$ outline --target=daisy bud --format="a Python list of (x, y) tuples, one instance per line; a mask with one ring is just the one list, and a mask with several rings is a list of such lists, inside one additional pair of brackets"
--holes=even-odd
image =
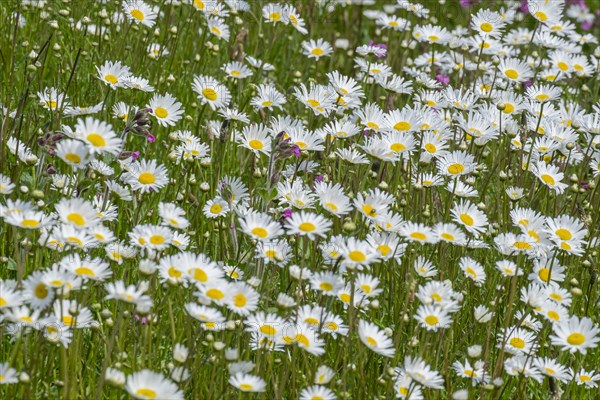
[(494, 378), (492, 382), (494, 386), (499, 387), (501, 387), (503, 384), (503, 379), (500, 377), (496, 377), (498, 378)]
[(455, 400), (468, 400), (468, 391), (464, 389), (456, 391), (452, 395), (452, 399)]
[(505, 103), (498, 103), (496, 107), (497, 109), (501, 111), (505, 110), (506, 106)]
[(36, 189), (32, 192), (32, 196), (36, 199), (43, 199), (44, 197), (44, 192)]
[(218, 341), (213, 343), (213, 348), (218, 351), (220, 351), (225, 347), (225, 343), (221, 342), (222, 341)]
[(35, 165), (38, 161), (39, 160), (38, 157), (32, 154), (26, 157), (26, 160), (25, 160), (28, 165)]
[(59, 44), (57, 43), (53, 46), (53, 50), (57, 51), (61, 50), (61, 48)]
[(580, 296), (583, 294), (582, 290), (580, 288), (574, 287), (576, 288), (572, 288), (570, 292), (575, 296), (579, 297)]
[(591, 262), (588, 260), (584, 260), (582, 263), (584, 267), (589, 268), (591, 267)]
[(56, 23), (58, 22), (54, 20), (49, 23), (50, 27), (54, 29), (58, 29), (59, 27), (58, 23)]
[(108, 327), (113, 327), (114, 323), (113, 319), (111, 318), (107, 318), (105, 322)]
[(379, 305), (379, 301), (375, 299), (376, 300), (371, 301), (369, 305), (370, 305), (371, 308), (375, 310), (379, 309), (380, 303)]
[(236, 348), (227, 348), (224, 353), (226, 361), (233, 361), (238, 359), (239, 357), (239, 350)]
[(25, 372), (21, 372), (19, 376), (19, 381), (23, 383), (27, 383), (30, 382), (30, 376)]
[(117, 387), (121, 387), (125, 384), (126, 380), (126, 378), (125, 374), (121, 371), (117, 369), (113, 368), (107, 368), (105, 374), (105, 378), (108, 383), (112, 385)]
[(225, 327), (226, 325), (226, 329), (231, 331), (236, 329), (236, 323), (233, 321), (227, 321)]
[(486, 384), (485, 386), (484, 384), (484, 389), (488, 391), (491, 391), (495, 389), (494, 385), (490, 384)]
[(356, 229), (357, 228), (355, 223), (351, 221), (348, 221), (343, 224), (343, 230), (347, 232), (354, 232)]
[(468, 355), (473, 358), (479, 357), (481, 354), (482, 350), (482, 346), (478, 345), (473, 345), (468, 348)]

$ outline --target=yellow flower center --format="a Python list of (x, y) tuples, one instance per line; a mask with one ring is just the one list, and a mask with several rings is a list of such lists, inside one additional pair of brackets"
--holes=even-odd
[(400, 143), (395, 143), (390, 146), (390, 149), (395, 152), (400, 152), (406, 150), (406, 146), (404, 144)]
[(168, 271), (168, 275), (173, 278), (178, 278), (182, 276), (182, 272), (174, 267), (170, 267)]
[(146, 388), (142, 388), (136, 391), (136, 395), (145, 397), (146, 398), (152, 399), (156, 398), (156, 392), (150, 389)]
[(207, 291), (206, 294), (208, 297), (214, 300), (219, 300), (224, 298), (224, 293), (220, 290), (216, 288), (212, 288)]
[(469, 226), (473, 226), (474, 222), (474, 220), (470, 215), (466, 214), (461, 214), (459, 218), (465, 225)]
[(118, 79), (115, 75), (109, 74), (108, 74), (104, 76), (104, 79), (110, 83), (114, 85), (117, 84), (118, 80)]
[(70, 162), (75, 164), (79, 164), (81, 162), (81, 158), (77, 154), (73, 153), (69, 153), (65, 155), (65, 159)]
[(260, 327), (261, 334), (262, 333), (269, 336), (274, 336), (277, 332), (276, 328), (271, 325), (264, 325)]
[(217, 93), (214, 89), (210, 88), (206, 88), (202, 90), (202, 95), (206, 98), (211, 101), (216, 101), (218, 96)]
[(439, 323), (439, 319), (437, 316), (433, 315), (428, 315), (428, 316), (424, 318), (425, 323), (431, 326), (434, 326), (438, 324)]
[(509, 342), (511, 346), (516, 347), (514, 348), (522, 349), (524, 348), (526, 343), (525, 342), (524, 340), (520, 338), (514, 337), (515, 338), (511, 338)]
[(85, 225), (85, 220), (81, 215), (81, 214), (76, 213), (72, 213), (67, 216), (67, 220), (79, 226), (81, 226)]
[(516, 79), (519, 77), (519, 73), (514, 69), (508, 69), (504, 72), (507, 77), (514, 80), (515, 79)]
[(542, 174), (541, 177), (542, 181), (547, 184), (551, 186), (554, 186), (555, 184), (555, 180), (551, 175), (547, 174)]
[(242, 293), (240, 293), (233, 296), (234, 304), (235, 306), (240, 308), (245, 306), (247, 304), (247, 300), (246, 296)]
[(142, 21), (146, 18), (145, 17), (142, 11), (138, 9), (135, 9), (130, 12), (131, 16), (137, 20), (138, 21)]
[(489, 23), (487, 22), (485, 22), (480, 25), (481, 30), (487, 33), (491, 32), (493, 30), (493, 26)]
[(140, 174), (138, 178), (139, 183), (146, 185), (154, 183), (156, 180), (155, 176), (152, 173), (148, 172), (144, 172)]
[(324, 53), (323, 49), (319, 48), (314, 48), (316, 49), (312, 49), (311, 52), (313, 55), (320, 56), (324, 54)]
[(448, 172), (451, 174), (456, 175), (461, 173), (464, 172), (465, 168), (462, 164), (456, 163), (451, 165), (448, 168)]
[(305, 232), (311, 232), (315, 230), (316, 230), (316, 226), (313, 223), (309, 222), (304, 222), (300, 224), (298, 228), (302, 231)]
[(365, 338), (367, 342), (370, 346), (375, 347), (378, 345), (377, 341), (373, 338), (369, 336)]
[(169, 114), (167, 110), (165, 108), (161, 107), (157, 107), (154, 111), (155, 116), (162, 119), (166, 118)]
[(424, 233), (418, 232), (414, 232), (410, 234), (410, 237), (417, 240), (421, 241), (425, 241), (427, 238), (427, 237)]
[(583, 334), (579, 333), (571, 333), (567, 338), (567, 342), (572, 345), (577, 346), (582, 345), (585, 341), (585, 337)]
[(159, 235), (154, 235), (150, 237), (150, 242), (155, 245), (159, 245), (164, 243), (165, 242), (165, 238), (163, 236)]
[(572, 239), (572, 235), (570, 231), (566, 229), (562, 228), (560, 228), (556, 230), (555, 233), (561, 240), (570, 240)]
[(81, 275), (94, 277), (95, 275), (94, 271), (92, 269), (82, 266), (74, 270), (77, 275)]
[(268, 235), (268, 234), (267, 230), (261, 227), (256, 227), (251, 230), (251, 233), (263, 239), (267, 237)]
[(349, 257), (352, 261), (357, 262), (361, 262), (366, 260), (366, 256), (363, 252), (359, 251), (352, 251), (349, 253)]
[(87, 139), (93, 146), (98, 147), (104, 147), (106, 146), (106, 142), (104, 138), (104, 137), (99, 134), (95, 133), (92, 133), (87, 135)]
[(333, 285), (331, 283), (327, 282), (322, 282), (319, 287), (324, 291), (331, 291), (333, 289)]

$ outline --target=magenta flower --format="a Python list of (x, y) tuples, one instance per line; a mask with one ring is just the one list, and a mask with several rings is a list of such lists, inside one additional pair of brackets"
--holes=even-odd
[(292, 210), (290, 208), (283, 210), (282, 217), (285, 218), (290, 218), (292, 215)]
[(447, 75), (442, 74), (438, 74), (435, 76), (435, 80), (440, 83), (446, 86), (448, 85), (450, 81), (450, 77)]

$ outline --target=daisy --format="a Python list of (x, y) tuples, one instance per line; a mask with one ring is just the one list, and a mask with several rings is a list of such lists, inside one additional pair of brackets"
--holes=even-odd
[(210, 16), (206, 19), (208, 31), (213, 35), (220, 39), (225, 41), (229, 41), (230, 35), (230, 31), (228, 26), (223, 19)]
[(176, 384), (159, 373), (154, 372), (150, 370), (145, 369), (128, 376), (125, 388), (132, 397), (143, 400), (152, 399), (158, 399), (183, 400), (183, 394)]
[(283, 327), (280, 338), (279, 336), (277, 340), (286, 345), (297, 344), (299, 347), (313, 355), (319, 356), (325, 353), (324, 342), (319, 337), (318, 333), (307, 324), (303, 322), (301, 322), (294, 325), (288, 324)]
[(400, 229), (400, 234), (405, 238), (410, 241), (417, 242), (422, 244), (429, 243), (436, 243), (438, 240), (436, 236), (431, 228), (421, 223), (406, 222)]
[(85, 281), (89, 280), (96, 281), (102, 281), (112, 276), (112, 272), (108, 263), (99, 258), (92, 258), (88, 255), (83, 259), (76, 253), (67, 256), (60, 261), (61, 267), (80, 277)]
[(332, 53), (333, 49), (331, 45), (327, 42), (320, 38), (316, 40), (303, 41), (302, 45), (305, 55), (309, 58), (314, 58), (318, 60), (322, 57), (328, 56)]
[(600, 342), (600, 337), (598, 337), (600, 330), (592, 321), (590, 318), (584, 317), (580, 318), (576, 316), (572, 316), (569, 320), (559, 322), (553, 325), (553, 333), (550, 337), (552, 344), (559, 347), (563, 350), (568, 351), (571, 353), (580, 352), (585, 355), (588, 349), (592, 349), (597, 347), (597, 343)]
[(229, 383), (238, 389), (243, 392), (264, 392), (266, 389), (266, 382), (261, 378), (257, 376), (245, 373), (239, 372), (229, 378)]
[(271, 144), (272, 140), (266, 127), (262, 124), (253, 124), (243, 128), (241, 133), (236, 133), (236, 140), (241, 146), (249, 149), (254, 152), (257, 156), (262, 153), (268, 156), (271, 151)]
[(472, 29), (476, 30), (483, 38), (496, 38), (502, 35), (502, 31), (506, 23), (502, 18), (502, 16), (498, 13), (484, 9), (480, 9), (477, 14), (472, 17), (471, 24)]
[(309, 387), (302, 390), (300, 394), (300, 400), (336, 400), (337, 398), (334, 392), (330, 389), (326, 387), (318, 385), (314, 385)]
[(205, 306), (198, 305), (197, 303), (186, 303), (184, 307), (189, 315), (195, 319), (201, 322), (202, 329), (209, 331), (222, 331), (225, 322), (225, 318), (219, 310)]
[(439, 240), (461, 246), (466, 243), (466, 235), (455, 225), (451, 223), (440, 223), (442, 222), (436, 224), (433, 228), (434, 233), (438, 236)]
[(485, 270), (481, 264), (474, 260), (468, 257), (461, 257), (459, 264), (460, 269), (464, 272), (465, 277), (469, 278), (474, 281), (477, 286), (481, 286), (485, 282), (486, 276)]
[(150, 6), (144, 2), (140, 0), (131, 0), (129, 1), (125, 1), (123, 5), (123, 10), (126, 17), (132, 22), (136, 24), (141, 24), (145, 26), (150, 27), (154, 26), (158, 13)]
[(162, 250), (168, 247), (171, 243), (173, 232), (167, 227), (148, 224), (134, 226), (132, 231), (128, 233), (131, 244), (138, 247), (154, 250)]
[(168, 93), (164, 95), (155, 94), (150, 101), (147, 107), (153, 110), (149, 113), (154, 116), (159, 124), (164, 127), (169, 126), (173, 126), (180, 120), (183, 113), (180, 102)]
[(252, 98), (250, 103), (254, 108), (259, 109), (267, 108), (268, 109), (278, 108), (281, 109), (282, 105), (286, 103), (286, 99), (284, 95), (276, 89), (273, 85), (267, 84), (261, 84), (257, 86), (256, 92), (256, 96)]
[(332, 227), (332, 222), (320, 215), (301, 211), (303, 212), (293, 213), (292, 217), (286, 220), (286, 228), (288, 235), (292, 235), (297, 234), (302, 236), (306, 236), (311, 240), (315, 240), (316, 236), (325, 237), (326, 232)]
[(332, 369), (324, 365), (320, 365), (315, 373), (315, 378), (314, 382), (315, 384), (324, 385), (329, 383), (333, 377), (334, 377), (335, 373)]
[(213, 78), (208, 76), (199, 75), (194, 77), (192, 87), (194, 91), (198, 94), (198, 97), (202, 104), (209, 104), (213, 110), (228, 106), (231, 96), (230, 91), (223, 85)]
[(54, 292), (53, 288), (44, 282), (44, 273), (41, 271), (35, 271), (29, 274), (23, 284), (22, 296), (29, 306), (35, 309), (45, 309), (54, 299)]
[(455, 151), (439, 157), (437, 161), (437, 167), (440, 174), (445, 176), (456, 177), (469, 174), (474, 171), (477, 165), (475, 162), (475, 158), (470, 154), (463, 151)]
[(230, 310), (240, 315), (247, 315), (252, 312), (258, 307), (259, 297), (259, 293), (245, 282), (236, 282), (229, 286), (228, 296), (225, 301), (225, 303)]
[(536, 163), (538, 164), (533, 167), (533, 172), (536, 177), (545, 185), (559, 194), (562, 194), (568, 185), (560, 181), (564, 178), (564, 173), (560, 172), (560, 168), (551, 164), (546, 164), (544, 161)]
[(424, 257), (420, 256), (414, 261), (413, 267), (416, 273), (420, 276), (424, 278), (428, 278), (436, 276), (438, 272), (436, 268), (431, 261), (427, 260)]
[[(7, 195), (12, 193), (16, 186), (16, 185), (12, 183), (11, 178), (0, 173), (0, 194)], [(59, 144), (61, 143), (60, 141)]]
[(128, 66), (123, 65), (118, 61), (114, 62), (110, 61), (106, 61), (101, 67), (96, 67), (100, 80), (114, 90), (119, 87), (124, 87), (125, 80), (127, 80), (131, 74)]
[(56, 300), (53, 305), (54, 316), (65, 325), (71, 328), (87, 328), (98, 325), (97, 321), (93, 320), (91, 311), (86, 307), (81, 306), (74, 300)]
[(268, 241), (276, 238), (282, 234), (283, 230), (280, 224), (272, 220), (272, 219), (268, 214), (256, 212), (250, 212), (244, 217), (239, 219), (241, 230), (254, 239), (261, 241)]
[(511, 354), (518, 355), (523, 354), (528, 355), (533, 354), (537, 351), (538, 345), (536, 342), (536, 336), (534, 333), (522, 328), (516, 327), (510, 327), (504, 330), (504, 334), (502, 333), (498, 334), (498, 342), (497, 347), (502, 348), (507, 352)]
[(487, 217), (484, 212), (479, 210), (475, 205), (465, 200), (460, 200), (460, 203), (455, 203), (451, 210), (455, 222), (461, 225), (471, 233), (476, 235), (485, 232), (489, 224)]
[(148, 80), (144, 78), (130, 75), (123, 78), (122, 86), (128, 88), (139, 90), (145, 92), (154, 92), (154, 86), (150, 85)]
[(252, 76), (252, 71), (246, 66), (240, 62), (236, 61), (232, 61), (223, 66), (221, 69), (229, 76), (236, 79), (243, 79)]
[(51, 88), (47, 88), (42, 91), (37, 93), (39, 100), (40, 105), (49, 110), (56, 110), (60, 107), (63, 108), (68, 106), (68, 96), (57, 89), (52, 87)]
[(110, 124), (87, 116), (84, 121), (83, 119), (78, 119), (75, 129), (75, 137), (85, 142), (89, 147), (90, 153), (95, 154), (110, 153), (108, 154), (118, 155), (121, 150), (122, 144), (122, 139), (117, 136)]
[(0, 384), (8, 384), (17, 383), (19, 382), (19, 378), (17, 372), (14, 368), (11, 368), (9, 364), (4, 362), (0, 364)]
[(522, 82), (532, 77), (533, 73), (530, 67), (526, 63), (515, 58), (507, 58), (501, 60), (499, 67), (498, 67), (502, 76), (506, 78), (512, 82)]
[(405, 372), (414, 380), (426, 387), (436, 389), (442, 389), (444, 381), (441, 375), (436, 371), (430, 368), (421, 357), (415, 357), (407, 356), (405, 359), (403, 364)]
[(395, 348), (394, 350), (392, 339), (386, 335), (384, 331), (379, 329), (375, 324), (359, 319), (358, 330), (359, 337), (363, 344), (364, 344), (373, 351), (386, 357), (393, 357), (395, 353)]
[(92, 204), (86, 200), (78, 198), (69, 199), (63, 198), (56, 204), (55, 209), (59, 219), (65, 224), (69, 224), (78, 229), (87, 229), (93, 227), (100, 222), (97, 212)]
[(452, 321), (450, 317), (447, 312), (443, 309), (439, 307), (430, 305), (420, 305), (416, 312), (416, 314), (414, 317), (420, 324), (424, 328), (429, 331), (436, 331), (439, 329), (446, 329), (451, 325)]
[(152, 304), (152, 300), (148, 295), (144, 294), (148, 287), (148, 282), (139, 282), (137, 286), (133, 284), (126, 286), (122, 279), (114, 282), (109, 282), (104, 286), (108, 294), (105, 296), (104, 300), (115, 299), (124, 301), (128, 303), (138, 304), (143, 303), (148, 304)]
[(581, 369), (575, 376), (575, 382), (579, 385), (583, 385), (587, 387), (594, 388), (598, 387), (598, 383), (595, 382), (600, 381), (600, 373), (596, 374), (596, 370), (586, 371), (585, 369)]
[(214, 197), (216, 198), (208, 200), (203, 208), (203, 212), (206, 217), (212, 219), (220, 217), (226, 215), (230, 210), (229, 205), (226, 201), (219, 197)]
[(168, 175), (166, 167), (157, 163), (155, 159), (149, 161), (143, 160), (134, 162), (128, 166), (127, 170), (123, 175), (121, 179), (126, 183), (130, 185), (134, 191), (140, 190), (143, 193), (155, 191), (165, 186), (168, 182)]
[(81, 169), (86, 167), (87, 165), (93, 158), (89, 151), (88, 147), (83, 143), (77, 140), (67, 139), (59, 141), (56, 147), (56, 155), (66, 163), (75, 169)]

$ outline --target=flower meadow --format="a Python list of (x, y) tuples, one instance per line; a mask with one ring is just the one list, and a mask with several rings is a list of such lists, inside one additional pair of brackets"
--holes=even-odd
[(600, 399), (600, 292), (599, 288), (600, 186), (600, 14), (598, 3), (583, 0), (445, 1), (306, 0), (282, 3), (235, 0), (10, 0), (0, 3), (0, 394), (1, 398), (126, 399)]

